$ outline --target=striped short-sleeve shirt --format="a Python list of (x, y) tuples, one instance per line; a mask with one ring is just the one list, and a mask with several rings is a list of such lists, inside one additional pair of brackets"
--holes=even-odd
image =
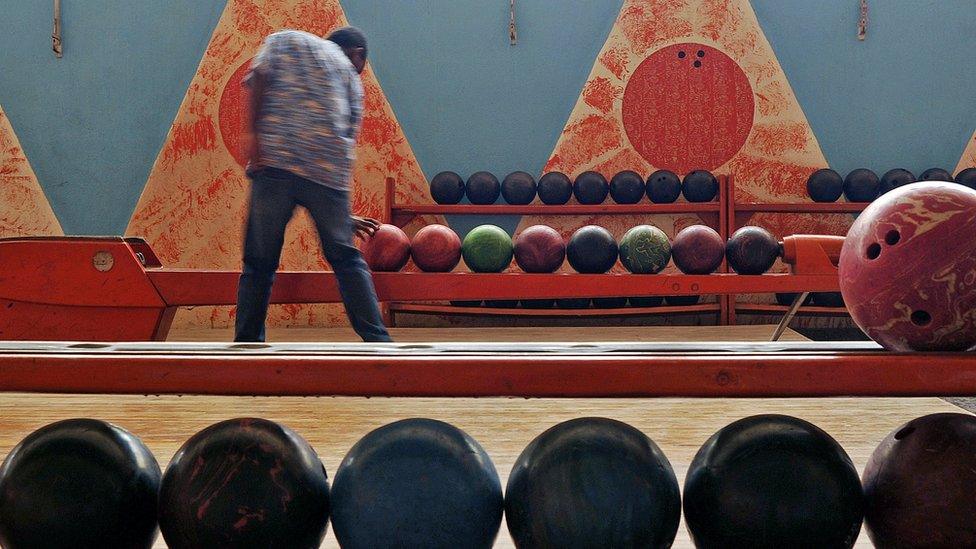
[(282, 169), (317, 183), (339, 190), (348, 190), (351, 184), (351, 170), (355, 153), (355, 144), (362, 116), (363, 90), (359, 76), (346, 55), (335, 43), (305, 32), (286, 30), (270, 35), (252, 62), (252, 69), (266, 77), (266, 87), (260, 114), (256, 125), (257, 139), (260, 146), (260, 165)]

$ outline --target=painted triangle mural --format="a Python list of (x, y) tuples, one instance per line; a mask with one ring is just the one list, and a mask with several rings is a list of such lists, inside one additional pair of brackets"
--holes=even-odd
[(976, 134), (975, 132), (971, 138), (970, 138), (964, 151), (952, 175), (958, 174), (958, 172), (968, 168), (976, 167)]
[[(267, 35), (286, 27), (323, 35), (347, 22), (338, 0), (229, 0), (188, 90), (127, 229), (127, 234), (146, 238), (166, 266), (190, 268), (239, 269), (248, 187), (240, 138), (246, 119), (246, 92), (241, 83), (251, 60)], [(425, 178), (373, 71), (367, 68), (362, 77), (365, 93), (365, 109), (354, 174), (353, 212), (380, 218), (384, 215), (385, 179), (392, 176), (397, 182), (397, 201), (429, 202)], [(327, 270), (311, 220), (302, 213), (289, 225), (281, 267), (290, 270)], [(341, 305), (284, 305), (271, 307), (268, 325), (342, 325), (347, 322)], [(201, 307), (178, 314), (175, 326), (220, 327), (233, 324), (233, 307)]]
[[(646, 175), (657, 169), (669, 169), (681, 175), (697, 168), (734, 176), (738, 201), (806, 201), (805, 181), (811, 172), (827, 165), (818, 143), (765, 36), (748, 0), (626, 0), (544, 170), (561, 171), (572, 177), (591, 169), (610, 177), (621, 170), (633, 170)], [(703, 221), (697, 216), (677, 215), (673, 216), (636, 217), (522, 218), (521, 228), (538, 223), (554, 224), (567, 236), (578, 226), (594, 223), (607, 227), (618, 238), (633, 225), (653, 222), (672, 236), (683, 227)], [(789, 223), (783, 216), (764, 214), (750, 220), (780, 235), (801, 232), (845, 233), (851, 219), (845, 216), (791, 216)]]
[(61, 227), (21, 147), (8, 118), (0, 106), (0, 238), (27, 236), (54, 236), (63, 234)]

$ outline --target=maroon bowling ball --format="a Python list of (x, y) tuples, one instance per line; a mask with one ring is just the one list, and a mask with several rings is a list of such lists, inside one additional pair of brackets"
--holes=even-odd
[(516, 262), (522, 270), (528, 273), (550, 273), (556, 271), (563, 263), (566, 253), (566, 245), (561, 235), (553, 228), (543, 225), (536, 225), (527, 228), (517, 235), (514, 242), (514, 254)]
[(410, 244), (410, 254), (417, 267), (426, 272), (449, 272), (457, 266), (461, 257), (461, 241), (459, 237), (453, 230), (446, 226), (438, 224), (434, 224), (423, 227), (415, 234)]
[(672, 244), (671, 252), (675, 264), (684, 274), (710, 274), (718, 268), (725, 257), (725, 243), (720, 235), (710, 227), (703, 225), (693, 225), (683, 229), (677, 233)]
[(726, 256), (730, 268), (738, 274), (749, 275), (760, 275), (769, 270), (782, 252), (780, 244), (774, 236), (764, 228), (756, 226), (744, 226), (733, 233), (726, 245)]
[(285, 547), (306, 548), (319, 547), (326, 533), (329, 514), (329, 486), (325, 470), (316, 453), (303, 438), (287, 427), (264, 419), (240, 418), (220, 422), (197, 433), (186, 442), (173, 457), (164, 473), (159, 494), (159, 525), (166, 543), (172, 549), (215, 547)]
[(915, 419), (903, 425), (888, 435), (872, 454), (864, 470), (862, 478), (866, 500), (865, 525), (869, 537), (877, 547), (891, 548), (928, 547), (976, 547), (976, 529), (972, 525), (976, 514), (976, 468), (973, 464), (976, 457), (976, 416), (958, 413), (938, 413)]
[(406, 263), (410, 257), (410, 239), (399, 227), (383, 223), (376, 231), (364, 244), (362, 250), (364, 258), (372, 271), (382, 272), (387, 271), (399, 271)]
[(866, 334), (886, 348), (895, 351), (958, 351), (971, 349), (976, 343), (976, 237), (976, 191), (953, 183), (943, 182), (913, 183), (896, 188), (869, 205), (853, 224), (844, 242), (839, 265), (839, 282), (845, 303), (854, 321)]

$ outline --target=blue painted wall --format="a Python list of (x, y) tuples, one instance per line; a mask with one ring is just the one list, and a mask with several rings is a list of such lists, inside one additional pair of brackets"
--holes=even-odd
[(968, 82), (976, 70), (976, 5), (972, 0), (870, 0), (867, 39), (861, 43), (856, 37), (859, 6), (855, 0), (751, 0), (760, 23), (774, 49), (831, 166), (843, 173), (861, 166), (881, 172), (901, 166), (917, 174), (933, 165), (953, 171), (976, 124), (976, 96)]
[(62, 0), (64, 59), (57, 60), (51, 51), (52, 1), (44, 0), (6, 2), (0, 15), (0, 103), (6, 112), (66, 234), (122, 234), (224, 5), (224, 0)]
[[(66, 58), (56, 61), (50, 51), (51, 1), (9, 2), (0, 19), (0, 103), (8, 114), (66, 232), (80, 234), (122, 233), (221, 11), (225, 0), (167, 0), (130, 2), (119, 0), (64, 0)], [(479, 0), (343, 0), (348, 19), (366, 30), (372, 39), (372, 64), (427, 175), (449, 168), (465, 175), (484, 168), (501, 175), (518, 168), (538, 173), (552, 149), (623, 0), (580, 2), (557, 0), (518, 1), (519, 45), (510, 47), (507, 34), (508, 2)], [(976, 74), (976, 5), (970, 0), (873, 0), (867, 42), (856, 41), (857, 3), (851, 0), (752, 0), (757, 15), (832, 166), (843, 172), (862, 165), (881, 171), (901, 165), (916, 172), (933, 165), (954, 167), (976, 123), (976, 96), (969, 89), (967, 75)], [(482, 219), (454, 220), (461, 231)]]
[[(518, 45), (510, 45), (508, 1), (465, 0), (421, 0), (396, 3), (392, 10), (390, 0), (346, 0), (342, 3), (350, 23), (362, 27), (371, 41), (373, 68), (428, 178), (443, 170), (457, 171), (463, 177), (480, 170), (492, 171), (499, 179), (516, 170), (540, 173), (556, 142), (620, 10), (623, 0), (572, 2), (558, 0), (517, 2)], [(451, 226), (463, 234), (476, 224), (491, 221), (513, 231), (518, 218), (457, 216), (450, 219)]]

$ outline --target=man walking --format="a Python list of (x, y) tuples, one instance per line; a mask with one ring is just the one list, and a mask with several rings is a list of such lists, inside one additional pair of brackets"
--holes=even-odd
[(317, 228), (324, 254), (336, 275), (350, 324), (364, 341), (392, 341), (382, 321), (370, 272), (358, 249), (353, 245), (353, 233), (369, 238), (378, 226), (378, 221), (350, 214), (351, 172), (363, 106), (363, 89), (359, 77), (367, 61), (367, 39), (358, 28), (344, 26), (324, 39), (302, 31), (286, 30), (270, 35), (253, 61), (246, 83), (250, 88), (252, 121), (250, 134), (244, 136), (250, 159), (247, 169), (252, 185), (244, 246), (243, 271), (239, 283), (235, 341), (263, 341), (270, 294), (283, 245), (285, 229), (297, 205), (307, 209)]

